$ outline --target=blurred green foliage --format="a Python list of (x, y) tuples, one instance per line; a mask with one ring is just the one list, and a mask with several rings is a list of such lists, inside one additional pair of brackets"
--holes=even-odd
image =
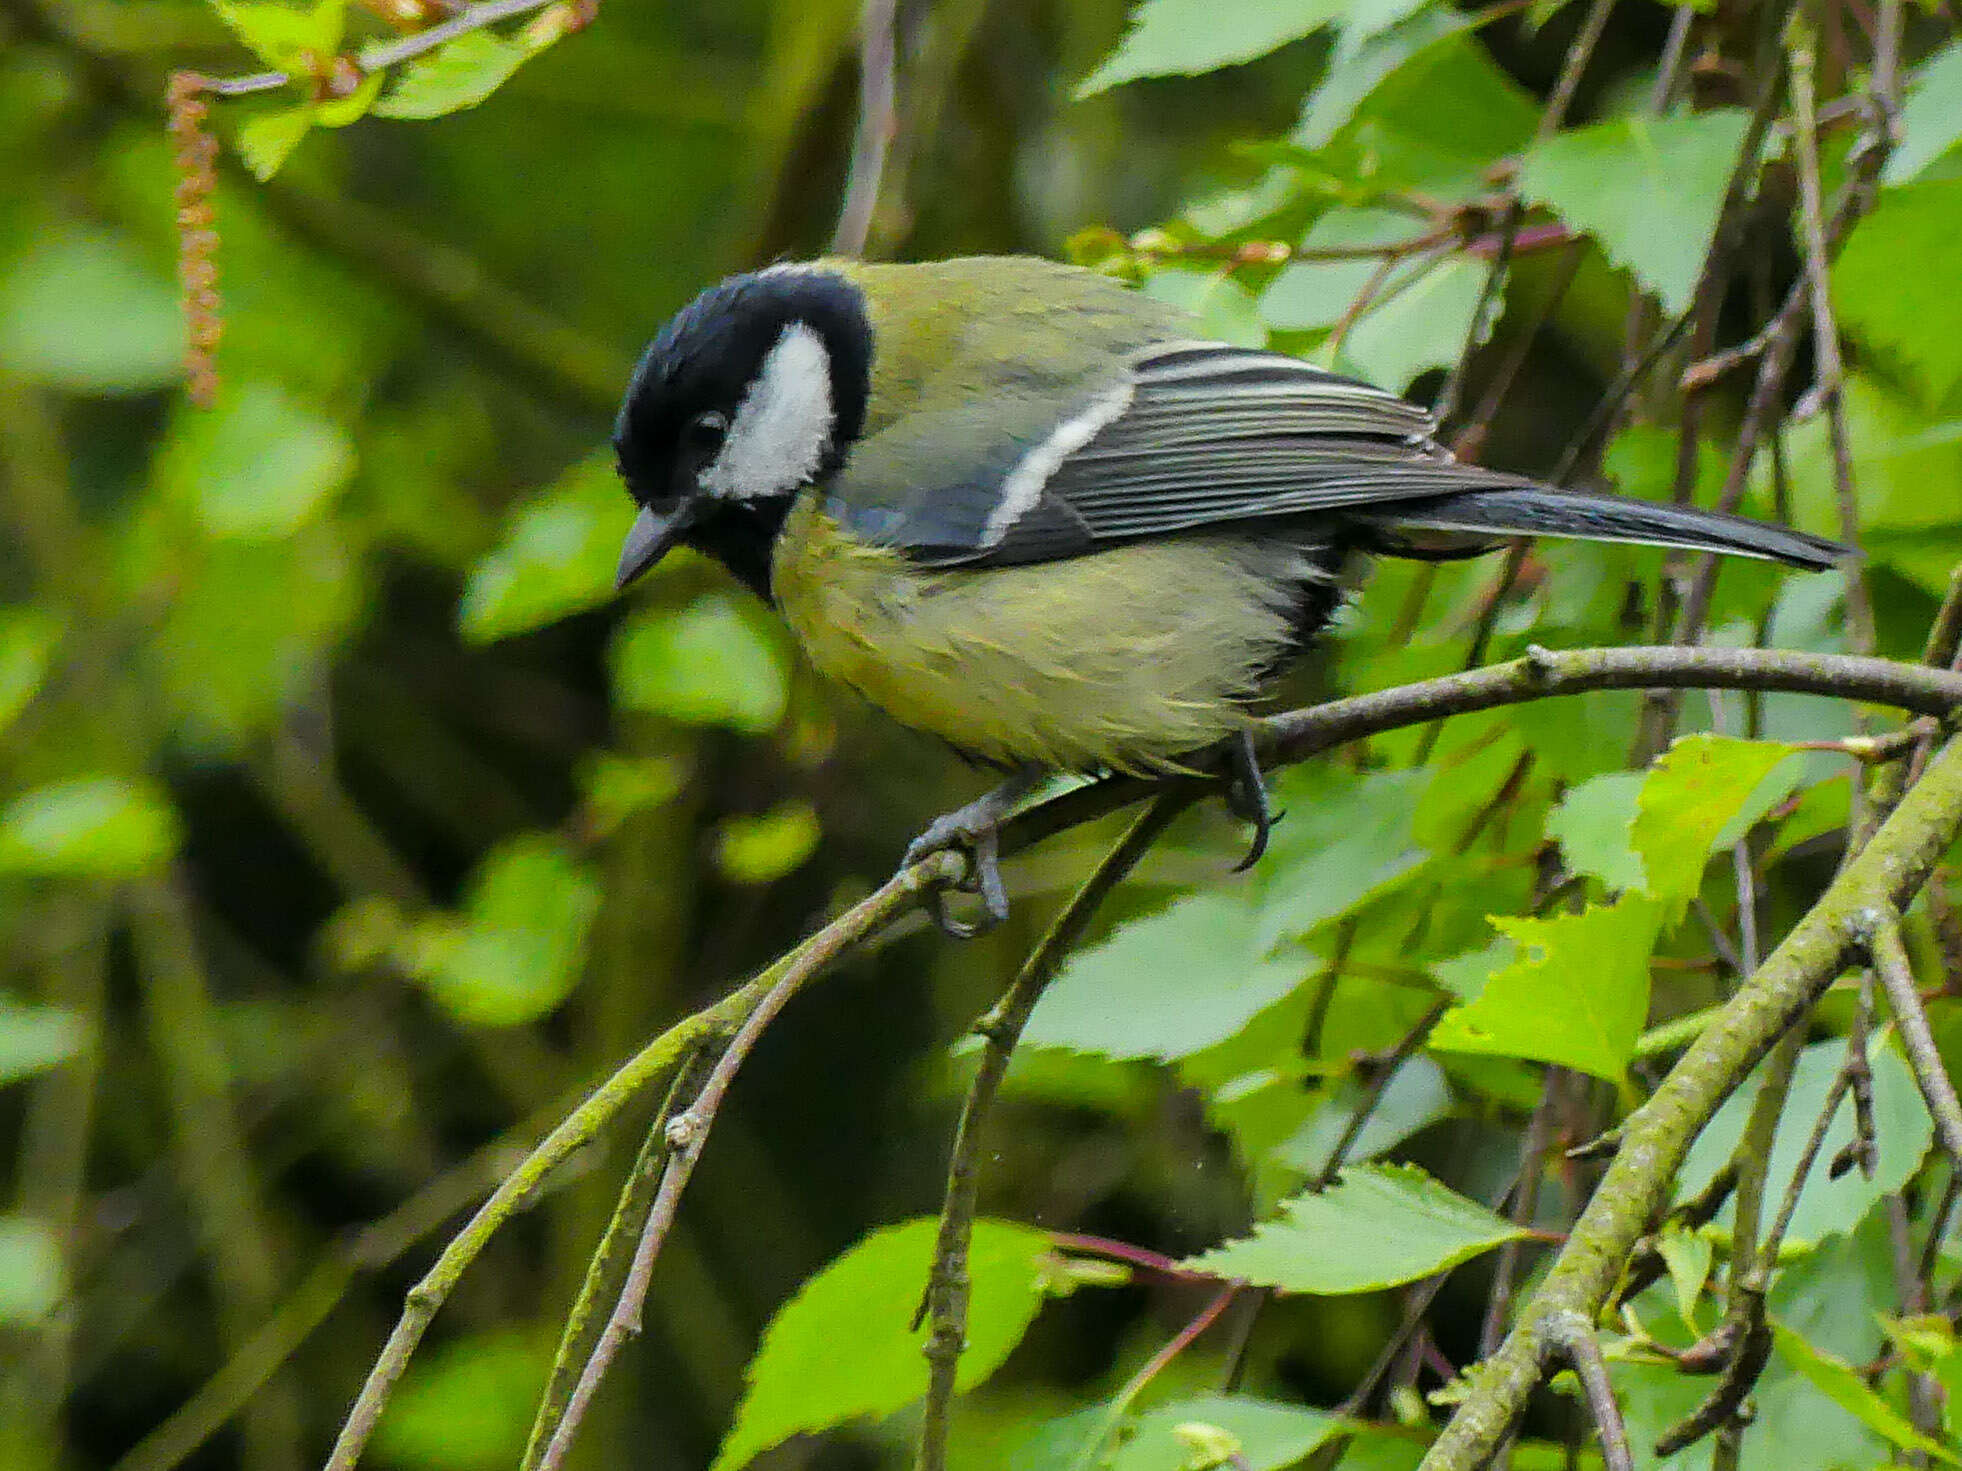
[[(678, 555), (628, 604), (610, 591), (628, 508), (602, 445), (634, 351), (671, 309), (726, 270), (825, 248), (851, 159), (858, 5), (737, 3), (545, 8), (364, 78), (323, 65), (389, 53), (388, 3), (3, 0), (0, 15), (0, 615), (0, 1108), (11, 1149), (0, 1226), (0, 1465), (295, 1471), (318, 1460), (408, 1286), (484, 1177), (662, 1024), (716, 996), (889, 871), (921, 819), (973, 790), (974, 776), (808, 677), (775, 619), (702, 560)], [(1850, 735), (1849, 711), (1784, 695), (1689, 701), (1683, 742), (1646, 771), (1625, 772), (1643, 701), (1609, 694), (1466, 717), (1284, 773), (1274, 851), (1250, 876), (1226, 877), (1241, 835), (1210, 810), (1174, 830), (1040, 1005), (992, 1134), (957, 1466), (1174, 1468), (1415, 1465), (1446, 1368), (1474, 1358), (1514, 1177), (1539, 1182), (1523, 1225), (1559, 1232), (1589, 1177), (1547, 1159), (1609, 1124), (1657, 1077), (1669, 1022), (1720, 1000), (1750, 946), (1802, 913), (1842, 846), (1855, 765), (1788, 744)], [(1558, 3), (1465, 10), (1428, 0), (924, 0), (900, 6), (900, 115), (869, 248), (911, 258), (990, 250), (1071, 254), (1191, 309), (1216, 337), (1299, 352), (1422, 398), (1476, 347), (1458, 410), (1516, 372), (1480, 431), (1488, 462), (1547, 470), (1630, 355), (1692, 304), (1748, 122), (1757, 11), (1725, 6), (1687, 22), (1699, 64), (1664, 115), (1649, 105), (1671, 7), (1618, 4), (1561, 128), (1539, 122), (1583, 17)], [(913, 930), (796, 1006), (746, 1071), (660, 1264), (646, 1328), (581, 1434), (580, 1466), (899, 1466), (923, 1372), (911, 1333), (950, 1121), (970, 1060), (956, 1042), (1107, 833), (1067, 836), (1011, 866), (1014, 921), (966, 947)], [(1914, 658), (1962, 552), (1961, 46), (1917, 13), (1898, 144), (1831, 277), (1852, 360), (1843, 401), (1880, 653)], [(1950, 1247), (1930, 1248), (1933, 1302), (1903, 1301), (1887, 1231), (1926, 1232), (1940, 1191), (1925, 1112), (1886, 1030), (1871, 1041), (1879, 1168), (1826, 1183), (1831, 1135), (1771, 1288), (1779, 1339), (1743, 1464), (1818, 1468), (1928, 1447), (1905, 1408), (1908, 1367), (1962, 1395)], [(515, 1465), (556, 1336), (633, 1144), (625, 1137), (572, 1172), (466, 1279), (382, 1423), (376, 1464), (450, 1471)], [(1542, 644), (1628, 641), (1657, 616), (1659, 553), (1548, 545), (1503, 592), (1485, 564), (1379, 568), (1292, 693), (1367, 690)], [(166, 71), (238, 75), (266, 66), (322, 79), (212, 106), (223, 332), (214, 405), (184, 402)], [(1729, 1243), (1723, 1217), (1661, 1238), (1667, 1273), (1636, 1299), (1613, 1368), (1641, 1452), (1705, 1390), (1661, 1357), (1715, 1325)], [(1788, 129), (1776, 130), (1710, 349), (1747, 340), (1800, 271)], [(1717, 585), (1712, 640), (1843, 651), (1845, 581), (1732, 568)], [(1677, 487), (1680, 354), (1667, 354), (1580, 465), (1657, 500)], [(1826, 414), (1781, 425), (1745, 505), (1832, 534), (1841, 516)], [(1835, 996), (1805, 1051), (1768, 1171), (1775, 1200), (1841, 1062), (1851, 1007)], [(1132, 1377), (1205, 1304), (1195, 1271), (1288, 1290), (1139, 1381)], [(1683, 475), (1706, 504), (1724, 479), (1749, 372), (1718, 380)], [(1406, 1304), (1386, 1288), (1463, 1262), (1413, 1347), (1370, 1375)], [(1830, 103), (1864, 86), (1860, 7), (1844, 6), (1821, 86)], [(1553, 1466), (1583, 1418), (1562, 1402), (1535, 1413), (1513, 1464)], [(1682, 1187), (1702, 1186), (1744, 1138), (1745, 1090), (1700, 1142)], [(1440, 997), (1452, 1003), (1429, 1046), (1384, 1078), (1381, 1060)], [(1334, 1191), (1307, 1193), (1361, 1105), (1358, 1162)], [(1962, 1059), (1962, 1008), (1946, 993), (1931, 1008), (1944, 1045)], [(1914, 915), (1916, 960), (1943, 963), (1934, 918)], [(1506, 247), (1507, 186), (1531, 212)], [(1732, 853), (1757, 875), (1741, 916)]]

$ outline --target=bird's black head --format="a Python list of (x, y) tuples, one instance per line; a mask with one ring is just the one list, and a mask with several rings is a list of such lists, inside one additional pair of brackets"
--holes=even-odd
[(687, 544), (716, 557), (758, 593), (767, 597), (771, 546), (798, 489), (835, 471), (864, 426), (873, 337), (861, 290), (841, 275), (817, 266), (785, 265), (729, 279), (705, 291), (664, 326), (640, 358), (617, 419), (613, 441), (620, 473), (639, 509), (618, 569), (621, 587), (648, 569), (675, 543)]

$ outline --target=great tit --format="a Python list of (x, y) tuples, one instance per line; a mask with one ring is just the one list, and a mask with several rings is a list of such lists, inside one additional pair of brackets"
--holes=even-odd
[(638, 360), (613, 437), (620, 472), (638, 508), (617, 569), (622, 588), (681, 543), (714, 557), (781, 612), (815, 666), (899, 719), (1010, 775), (994, 792), (933, 822), (906, 856), (963, 846), (990, 918), (1005, 914), (994, 836), (1005, 815), (1048, 771), (1170, 773), (1221, 747), (1234, 810), (1256, 826), (1250, 864), (1264, 845), (1270, 813), (1251, 738), (1250, 699), (1336, 613), (1350, 562), (1364, 553), (1450, 560), (1538, 534), (1730, 553), (1825, 570), (1847, 549), (1787, 528), (1679, 506), (1569, 492), (1453, 460), (1427, 412), (1388, 392), (1286, 355), (1209, 340), (1188, 314), (1093, 271), (1017, 256), (896, 265), (830, 260), (772, 266), (713, 285), (665, 325)]

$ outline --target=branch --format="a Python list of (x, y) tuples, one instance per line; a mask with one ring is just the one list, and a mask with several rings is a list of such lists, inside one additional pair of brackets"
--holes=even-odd
[(1600, 1435), (1602, 1458), (1606, 1471), (1634, 1471), (1634, 1463), (1626, 1426), (1616, 1401), (1598, 1339), (1589, 1320), (1574, 1312), (1563, 1313), (1548, 1324), (1549, 1344), (1570, 1363), (1580, 1383), (1584, 1400)]
[(1612, 1293), (1621, 1269), (1643, 1232), (1664, 1207), (1670, 1183), (1695, 1136), (1773, 1044), (1835, 979), (1849, 950), (1859, 943), (1862, 916), (1904, 903), (1920, 887), (1962, 824), (1962, 744), (1951, 743), (1863, 850), (1843, 869), (1816, 904), (1682, 1057), (1651, 1097), (1628, 1118), (1616, 1155), (1528, 1308), (1497, 1354), (1469, 1374), (1470, 1391), (1422, 1463), (1424, 1471), (1470, 1471), (1498, 1449), (1541, 1377), (1553, 1326), (1568, 1312), (1592, 1322)]
[(853, 143), (845, 197), (828, 252), (834, 255), (863, 255), (871, 231), (889, 152), (898, 127), (895, 40), (896, 0), (865, 0), (860, 23), (860, 108)]
[(636, 1227), (648, 1219), (672, 1152), (667, 1133), (671, 1120), (699, 1096), (708, 1053), (706, 1038), (682, 1060), (627, 1177), (602, 1238), (592, 1254), (573, 1306), (567, 1316), (548, 1381), (541, 1398), (520, 1464), (520, 1471), (535, 1471), (566, 1416), (584, 1365), (593, 1358), (604, 1324), (598, 1313), (604, 1301), (620, 1299), (632, 1263)]
[(1940, 1057), (1914, 978), (1900, 929), (1898, 908), (1886, 907), (1868, 916), (1867, 948), (1887, 994), (1913, 1072), (1952, 1168), (1962, 1171), (1962, 1105)]
[(679, 1209), (680, 1197), (706, 1144), (717, 1113), (739, 1069), (772, 1020), (818, 970), (822, 960), (795, 967), (779, 967), (780, 974), (718, 1058), (696, 1098), (661, 1130), (669, 1155), (617, 1302), (585, 1365), (538, 1464), (540, 1471), (559, 1471), (602, 1379), (627, 1338), (638, 1333), (655, 1261)]
[[(364, 47), (356, 60), (356, 83), (362, 74), (371, 74), (422, 56), (457, 38), (546, 7), (555, 0), (486, 0), (439, 24), (394, 42)], [(192, 74), (198, 90), (222, 97), (236, 97), (277, 90), (298, 81), (314, 81), (312, 77), (298, 77), (285, 71), (275, 70), (237, 77), (211, 77)]]
[(998, 1002), (973, 1028), (984, 1040), (983, 1052), (957, 1127), (932, 1267), (919, 1315), (932, 1323), (924, 1351), (929, 1363), (929, 1380), (915, 1463), (919, 1471), (944, 1471), (951, 1406), (965, 1334), (969, 1288), (968, 1249), (978, 1195), (978, 1159), (982, 1125), (1004, 1078), (1011, 1054), (1039, 998), (1067, 952), (1080, 937), (1104, 896), (1124, 877), (1191, 800), (1190, 794), (1176, 790), (1163, 793), (1139, 818), (1092, 872), (1043, 936)]
[(425, 1277), (409, 1292), (397, 1324), (350, 1411), (327, 1464), (327, 1471), (352, 1471), (427, 1326), (465, 1271), (502, 1224), (530, 1204), (556, 1169), (598, 1135), (641, 1091), (696, 1046), (734, 1033), (787, 975), (813, 976), (917, 906), (926, 890), (958, 878), (961, 860), (945, 852), (905, 870), (722, 1001), (673, 1024), (606, 1080), (521, 1162), (448, 1245)]
[[(1948, 716), (1962, 710), (1962, 674), (1871, 658), (1752, 649), (1721, 649), (1686, 646), (1640, 646), (1557, 651), (1536, 648), (1509, 662), (1298, 709), (1267, 719), (1256, 732), (1261, 758), (1268, 765), (1294, 764), (1343, 744), (1430, 721), (1555, 696), (1610, 689), (1717, 688), (1812, 694), (1891, 706), (1918, 714)], [(1003, 831), (1002, 854), (1017, 852), (1060, 831), (1124, 807), (1168, 786), (1203, 790), (1219, 778), (1148, 779), (1112, 776), (1069, 791), (1018, 814)]]

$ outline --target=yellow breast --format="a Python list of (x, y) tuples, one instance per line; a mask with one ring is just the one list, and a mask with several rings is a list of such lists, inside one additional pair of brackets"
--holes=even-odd
[(1128, 546), (1071, 560), (989, 570), (936, 572), (915, 567), (898, 551), (852, 541), (807, 493), (793, 510), (777, 542), (772, 590), (786, 619), (818, 670), (850, 686), (895, 718), (991, 761), (1073, 770), (1161, 771), (1246, 724), (1245, 697), (1291, 642), (1289, 574), (1300, 560), (1293, 550), (1220, 538)]

